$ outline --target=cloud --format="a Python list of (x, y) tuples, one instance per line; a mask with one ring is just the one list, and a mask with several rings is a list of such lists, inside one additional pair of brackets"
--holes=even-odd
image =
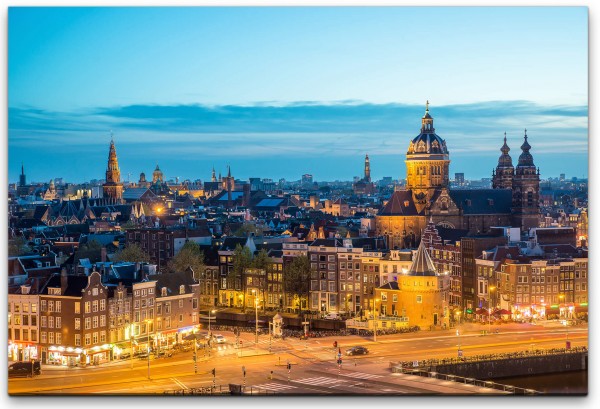
[[(120, 159), (132, 158), (167, 161), (207, 159), (213, 161), (243, 160), (250, 158), (268, 161), (275, 156), (306, 162), (315, 158), (325, 162), (337, 157), (336, 166), (341, 166), (365, 154), (385, 156), (394, 155), (402, 163), (410, 140), (419, 133), (424, 106), (401, 104), (374, 104), (353, 100), (324, 102), (314, 101), (299, 101), (294, 103), (260, 102), (250, 105), (147, 105), (143, 104), (109, 107), (96, 107), (68, 112), (58, 112), (32, 107), (9, 107), (9, 160), (21, 162), (22, 151), (34, 157), (46, 155), (48, 151), (55, 152), (58, 160), (67, 160), (67, 155), (77, 154), (104, 157), (113, 129)], [(544, 106), (526, 101), (486, 101), (477, 103), (440, 106), (429, 106), (436, 131), (447, 142), (451, 157), (457, 159), (473, 153), (491, 158), (498, 155), (505, 130), (514, 162), (518, 157), (523, 139), (523, 130), (527, 128), (533, 155), (572, 154), (575, 161), (587, 161), (588, 106)], [(105, 165), (102, 158), (96, 166), (101, 170)], [(277, 169), (272, 169), (271, 177), (276, 177)]]

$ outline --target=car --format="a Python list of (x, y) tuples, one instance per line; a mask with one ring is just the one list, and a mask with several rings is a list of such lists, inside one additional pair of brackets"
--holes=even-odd
[(40, 361), (28, 361), (26, 362), (17, 362), (9, 366), (8, 371), (8, 377), (32, 377), (35, 375), (41, 375), (41, 365)]
[(326, 314), (324, 318), (326, 320), (337, 320), (341, 319), (340, 315), (336, 313), (331, 312), (327, 314)]
[(124, 352), (122, 353), (121, 353), (119, 357), (121, 358), (119, 359), (127, 359), (131, 358), (131, 353), (129, 352)]
[(219, 344), (226, 343), (226, 338), (222, 335), (218, 334), (214, 336), (214, 341)]
[(350, 356), (357, 355), (364, 355), (368, 354), (368, 349), (362, 346), (356, 346), (346, 350), (346, 355)]

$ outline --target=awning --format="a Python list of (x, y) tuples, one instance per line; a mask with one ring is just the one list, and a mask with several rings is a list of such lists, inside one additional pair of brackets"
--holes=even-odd
[(482, 309), (477, 309), (475, 312), (476, 315), (488, 315), (488, 311), (484, 308), (480, 308)]
[(505, 309), (498, 309), (491, 314), (494, 315), (511, 315), (511, 312)]

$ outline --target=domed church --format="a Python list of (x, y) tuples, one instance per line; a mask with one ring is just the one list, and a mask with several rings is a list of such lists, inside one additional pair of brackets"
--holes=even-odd
[(429, 102), (427, 102), (425, 114), (422, 118), (421, 132), (410, 142), (406, 156), (406, 185), (404, 189), (395, 191), (388, 202), (376, 217), (376, 234), (386, 236), (389, 248), (415, 248), (420, 240), (420, 235), (429, 220), (441, 227), (467, 230), (473, 234), (485, 234), (494, 226), (506, 226), (519, 227), (523, 230), (539, 226), (540, 211), (539, 204), (539, 170), (534, 165), (526, 130), (518, 165), (514, 169), (505, 136), (498, 165), (493, 172), (493, 189), (450, 189), (449, 182), (450, 155), (445, 140), (436, 134), (433, 117), (429, 114)]

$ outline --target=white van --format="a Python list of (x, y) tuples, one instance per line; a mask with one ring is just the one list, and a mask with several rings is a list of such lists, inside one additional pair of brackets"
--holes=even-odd
[(336, 313), (332, 312), (326, 314), (324, 318), (324, 319), (329, 320), (337, 320), (341, 319), (340, 315)]

